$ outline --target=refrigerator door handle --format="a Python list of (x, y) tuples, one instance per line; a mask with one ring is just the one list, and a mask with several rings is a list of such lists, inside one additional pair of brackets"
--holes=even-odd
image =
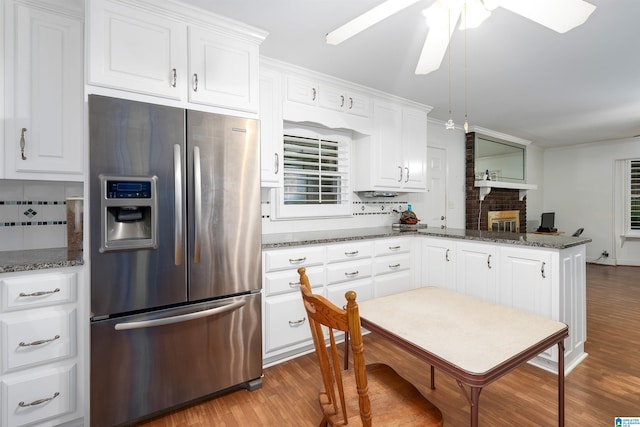
[(117, 330), (125, 330), (140, 329), (158, 326), (162, 326), (179, 323), (191, 320), (198, 319), (236, 310), (246, 304), (246, 300), (241, 300), (220, 307), (174, 316), (150, 320), (119, 323), (115, 324), (114, 329)]
[(194, 205), (195, 227), (194, 250), (194, 254), (193, 263), (196, 264), (200, 263), (201, 251), (201, 234), (202, 228), (201, 224), (202, 218), (202, 194), (201, 171), (200, 151), (198, 146), (195, 146), (193, 150), (194, 160)]
[(182, 251), (183, 231), (182, 224), (183, 220), (182, 215), (182, 178), (181, 155), (181, 146), (178, 144), (174, 144), (174, 224), (174, 259), (175, 265), (182, 265)]

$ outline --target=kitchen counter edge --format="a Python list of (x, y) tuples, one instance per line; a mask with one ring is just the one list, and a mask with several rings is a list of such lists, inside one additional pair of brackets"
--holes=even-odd
[(456, 229), (435, 229), (421, 228), (413, 230), (395, 230), (390, 227), (376, 227), (372, 228), (333, 230), (269, 234), (262, 235), (262, 249), (282, 248), (318, 244), (324, 244), (358, 240), (406, 236), (416, 236), (445, 238), (463, 240), (468, 240), (520, 246), (559, 249), (563, 249), (588, 243), (592, 241), (590, 238), (559, 235), (547, 235), (528, 233), (514, 233)]
[(46, 269), (69, 267), (83, 265), (83, 251), (70, 251), (65, 248), (53, 248), (51, 249), (40, 249), (12, 251), (0, 251), (0, 273), (5, 273), (31, 271)]

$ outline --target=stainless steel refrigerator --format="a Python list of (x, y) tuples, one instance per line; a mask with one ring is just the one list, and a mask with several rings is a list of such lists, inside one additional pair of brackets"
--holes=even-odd
[(131, 422), (233, 387), (259, 388), (262, 376), (261, 341), (261, 235), (259, 165), (259, 126), (255, 120), (194, 111), (94, 95), (89, 95), (90, 194), (91, 344), (91, 426), (112, 426)]

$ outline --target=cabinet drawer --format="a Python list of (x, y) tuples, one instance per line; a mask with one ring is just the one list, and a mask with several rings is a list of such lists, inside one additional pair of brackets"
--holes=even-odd
[(411, 248), (411, 242), (407, 239), (386, 239), (382, 240), (377, 240), (375, 243), (375, 256), (388, 255), (399, 253), (409, 252)]
[(37, 274), (11, 277), (0, 280), (0, 296), (2, 307), (2, 311), (8, 311), (34, 307), (43, 306), (75, 301), (76, 295), (76, 289), (77, 273), (49, 273), (47, 274)]
[(376, 298), (393, 294), (409, 290), (414, 288), (411, 283), (411, 271), (405, 270), (392, 274), (387, 274), (377, 277), (376, 277), (374, 285), (374, 294)]
[(347, 302), (345, 296), (347, 291), (356, 291), (356, 302), (361, 302), (373, 298), (373, 282), (371, 278), (366, 279), (355, 280), (351, 282), (332, 286), (329, 287), (327, 291), (327, 298), (334, 304), (339, 307), (344, 307)]
[(355, 280), (365, 277), (371, 276), (372, 270), (372, 263), (370, 259), (365, 259), (363, 260), (330, 264), (328, 264), (326, 268), (327, 274), (327, 283), (329, 284)]
[(76, 405), (76, 364), (48, 369), (34, 370), (24, 375), (11, 376), (1, 381), (2, 409), (2, 427), (18, 427), (44, 421), (51, 418), (57, 417), (74, 410)]
[(265, 299), (265, 353), (267, 353), (293, 345), (307, 341), (311, 342), (311, 333), (301, 295), (298, 293), (293, 293)]
[[(299, 296), (299, 288), (300, 284), (299, 275), (296, 269), (294, 269), (265, 274), (265, 287), (264, 285), (265, 296), (274, 295), (289, 292), (296, 292)], [(323, 268), (319, 266), (306, 268), (306, 273), (312, 288), (323, 286), (325, 281)]]
[(331, 245), (327, 247), (327, 261), (330, 263), (335, 262), (339, 262), (370, 257), (373, 255), (373, 242), (351, 242), (350, 243)]
[(0, 344), (2, 351), (2, 372), (8, 372), (24, 367), (52, 361), (70, 356), (75, 353), (75, 335), (76, 313), (75, 309), (69, 309), (53, 308), (55, 309), (34, 310), (6, 315), (0, 322), (1, 339)]
[(301, 247), (289, 248), (285, 250), (265, 251), (265, 272), (287, 269), (303, 267), (322, 264), (324, 262), (325, 250), (321, 245), (316, 247)]
[(375, 258), (374, 263), (374, 274), (378, 275), (396, 272), (410, 269), (411, 263), (411, 256), (407, 253), (398, 255)]

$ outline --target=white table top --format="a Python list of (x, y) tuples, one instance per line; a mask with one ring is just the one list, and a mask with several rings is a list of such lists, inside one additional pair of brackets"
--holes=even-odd
[(361, 318), (375, 324), (471, 374), (483, 374), (496, 367), (527, 349), (566, 328), (566, 324), (519, 310), (488, 302), (453, 291), (434, 287), (426, 287), (358, 303)]

